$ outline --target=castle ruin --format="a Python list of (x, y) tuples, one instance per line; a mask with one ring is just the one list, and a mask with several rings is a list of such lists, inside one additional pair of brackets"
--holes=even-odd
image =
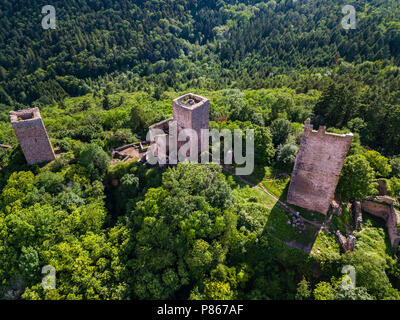
[(55, 155), (53, 150), (38, 108), (33, 108), (24, 110), (10, 112), (10, 117), (11, 123), (23, 152), (26, 160), (29, 165), (38, 164), (51, 161), (55, 159)]
[(353, 138), (353, 134), (347, 134), (343, 135), (326, 132), (326, 127), (321, 126), (318, 131), (314, 131), (310, 119), (307, 119), (298, 154), (295, 163), (288, 192), (287, 201), (289, 203), (309, 210), (327, 214), (334, 196), (344, 162)]
[[(203, 97), (192, 93), (188, 93), (173, 100), (173, 117), (155, 124), (149, 127), (150, 135), (150, 141), (162, 146), (164, 140), (166, 144), (165, 148), (166, 152), (165, 157), (168, 157), (171, 142), (177, 145), (178, 150), (187, 141), (171, 141), (170, 136), (173, 134), (169, 132), (171, 127), (175, 127), (171, 124), (176, 124), (176, 131), (173, 136), (177, 138), (184, 129), (192, 129), (197, 133), (198, 141), (197, 140), (199, 149), (203, 142), (202, 140), (201, 129), (209, 129), (209, 121), (210, 103), (209, 99)], [(154, 155), (160, 157), (161, 157), (157, 150)]]
[(372, 215), (380, 218), (385, 221), (389, 236), (392, 247), (393, 247), (396, 251), (400, 243), (400, 212), (395, 208), (394, 204), (395, 200), (387, 196), (379, 196), (375, 197), (369, 197), (362, 201), (361, 204), (362, 211), (366, 212)]
[(181, 130), (188, 128), (195, 130), (197, 134), (199, 141), (199, 147), (201, 144), (201, 129), (209, 129), (209, 121), (210, 103), (209, 99), (190, 93), (183, 96), (173, 100), (173, 120), (177, 122), (178, 128), (178, 135)]

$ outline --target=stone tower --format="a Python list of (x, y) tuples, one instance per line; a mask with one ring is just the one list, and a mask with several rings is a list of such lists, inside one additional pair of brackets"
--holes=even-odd
[[(188, 93), (174, 100), (173, 101), (173, 117), (155, 124), (149, 127), (149, 135), (148, 139), (153, 145), (156, 144), (161, 146), (165, 144), (165, 150), (166, 154), (160, 153), (158, 149), (153, 150), (155, 156), (163, 158), (169, 158), (170, 163), (175, 163), (177, 157), (176, 152), (172, 152), (173, 150), (178, 149), (188, 141), (193, 141), (191, 135), (187, 136), (186, 141), (177, 141), (180, 133), (185, 129), (193, 129), (197, 135), (198, 150), (201, 150), (202, 143), (201, 130), (209, 128), (209, 123), (210, 101), (209, 99), (190, 93)], [(190, 156), (190, 150), (188, 150), (185, 156)], [(203, 141), (207, 144), (208, 144), (208, 141)]]
[(347, 154), (353, 139), (353, 134), (340, 135), (326, 132), (326, 128), (321, 126), (318, 131), (314, 131), (310, 119), (307, 119), (304, 132), (302, 138), (299, 152), (296, 159), (292, 175), (287, 198), (287, 202), (309, 210), (327, 214), (330, 204), (333, 199), (343, 165)]
[(22, 149), (27, 162), (30, 165), (48, 162), (55, 159), (55, 155), (51, 145), (38, 108), (35, 108), (18, 111), (11, 111), (10, 114), (11, 123)]
[(173, 100), (173, 120), (177, 122), (178, 128), (178, 135), (180, 130), (185, 129), (192, 129), (196, 131), (198, 136), (199, 142), (198, 146), (201, 147), (201, 129), (209, 129), (209, 121), (210, 103), (209, 99), (190, 93)]

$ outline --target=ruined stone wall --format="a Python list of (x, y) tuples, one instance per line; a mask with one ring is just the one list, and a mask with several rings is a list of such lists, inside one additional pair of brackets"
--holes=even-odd
[(354, 250), (355, 246), (356, 239), (354, 235), (350, 235), (347, 237), (343, 236), (339, 230), (337, 230), (336, 233), (337, 238), (340, 245), (343, 249), (345, 252), (352, 251)]
[(400, 242), (400, 235), (399, 231), (400, 221), (400, 214), (394, 207), (394, 199), (386, 196), (381, 196), (373, 198), (368, 198), (363, 201), (361, 205), (362, 206), (362, 210), (372, 215), (376, 216), (385, 220), (388, 232), (392, 247), (396, 250)]
[(149, 128), (150, 137), (149, 135), (149, 141), (154, 141), (156, 136), (160, 134), (157, 130), (161, 130), (166, 134), (170, 133), (169, 132), (169, 124), (172, 120), (173, 122), (173, 118), (168, 118), (170, 119), (167, 119), (152, 125)]
[(11, 123), (28, 164), (30, 165), (42, 163), (54, 160), (55, 156), (51, 145), (38, 108), (34, 108), (18, 111), (10, 111), (10, 117)]
[(387, 221), (390, 213), (390, 205), (383, 203), (376, 202), (371, 200), (366, 200), (362, 202), (362, 210), (373, 215), (378, 217), (386, 221)]
[(355, 228), (356, 230), (360, 231), (362, 226), (363, 221), (361, 203), (358, 201), (354, 201), (351, 208), (352, 212), (354, 216), (354, 220)]
[(330, 204), (333, 199), (342, 168), (353, 138), (353, 134), (342, 135), (325, 132), (325, 127), (320, 127), (319, 131), (314, 131), (309, 119), (308, 118), (306, 125), (292, 175), (288, 193), (287, 202), (309, 210), (316, 211), (325, 214), (329, 211)]

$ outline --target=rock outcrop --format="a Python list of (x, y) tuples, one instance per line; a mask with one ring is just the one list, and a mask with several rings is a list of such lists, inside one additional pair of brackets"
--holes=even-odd
[(355, 230), (359, 231), (361, 230), (361, 226), (363, 222), (362, 211), (361, 207), (361, 203), (358, 201), (354, 201), (352, 205), (352, 210), (354, 217)]
[(355, 235), (349, 235), (347, 238), (341, 234), (342, 233), (338, 230), (336, 233), (338, 240), (339, 243), (345, 252), (352, 251), (354, 250), (356, 239), (354, 236)]
[(335, 200), (334, 199), (331, 203), (332, 213), (333, 214), (338, 216), (339, 218), (342, 214), (342, 207), (341, 203)]

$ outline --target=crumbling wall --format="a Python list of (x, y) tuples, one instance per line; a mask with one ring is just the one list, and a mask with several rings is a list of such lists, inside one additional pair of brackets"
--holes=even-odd
[(358, 201), (354, 201), (354, 202), (352, 205), (352, 210), (354, 217), (354, 219), (355, 229), (359, 231), (361, 228), (363, 221), (361, 205), (362, 204)]
[(333, 200), (331, 203), (332, 213), (333, 214), (337, 215), (337, 216), (341, 217), (343, 212), (342, 207), (342, 205), (340, 201)]
[(327, 133), (325, 127), (320, 127), (318, 131), (314, 131), (309, 119), (307, 119), (306, 124), (299, 151), (295, 163), (292, 175), (287, 198), (287, 202), (309, 210), (327, 214), (331, 202), (334, 198), (335, 191), (344, 162), (353, 138), (352, 134), (341, 135), (332, 133)]
[(354, 235), (349, 235), (347, 238), (343, 235), (341, 233), (338, 229), (336, 232), (337, 239), (340, 245), (343, 249), (345, 252), (352, 251), (354, 250), (355, 246), (356, 239)]
[(10, 111), (10, 117), (11, 123), (28, 164), (31, 165), (52, 161), (56, 158), (44, 125), (38, 108), (34, 108), (18, 111)]
[(394, 207), (394, 199), (386, 196), (381, 196), (373, 198), (372, 197), (365, 199), (362, 203), (362, 210), (372, 215), (376, 216), (385, 220), (391, 244), (394, 249), (398, 249), (397, 248), (400, 242), (400, 234), (399, 230), (400, 222), (400, 213)]
[(381, 200), (375, 199), (367, 199), (369, 200), (364, 200), (362, 203), (362, 210), (373, 215), (383, 219), (387, 221), (389, 216), (391, 213), (390, 204), (389, 204), (385, 202), (381, 202)]
[[(172, 120), (173, 122), (173, 118), (168, 118), (170, 119), (167, 119), (152, 125), (149, 128), (149, 142), (151, 141), (155, 141), (156, 137), (157, 136), (161, 134), (161, 135), (168, 134), (169, 132), (169, 125)], [(163, 132), (164, 133), (160, 133), (159, 130), (162, 130)]]
[(389, 195), (387, 184), (387, 183), (385, 179), (381, 179), (377, 180), (378, 185), (377, 190), (378, 188), (379, 194), (380, 196), (384, 196)]

